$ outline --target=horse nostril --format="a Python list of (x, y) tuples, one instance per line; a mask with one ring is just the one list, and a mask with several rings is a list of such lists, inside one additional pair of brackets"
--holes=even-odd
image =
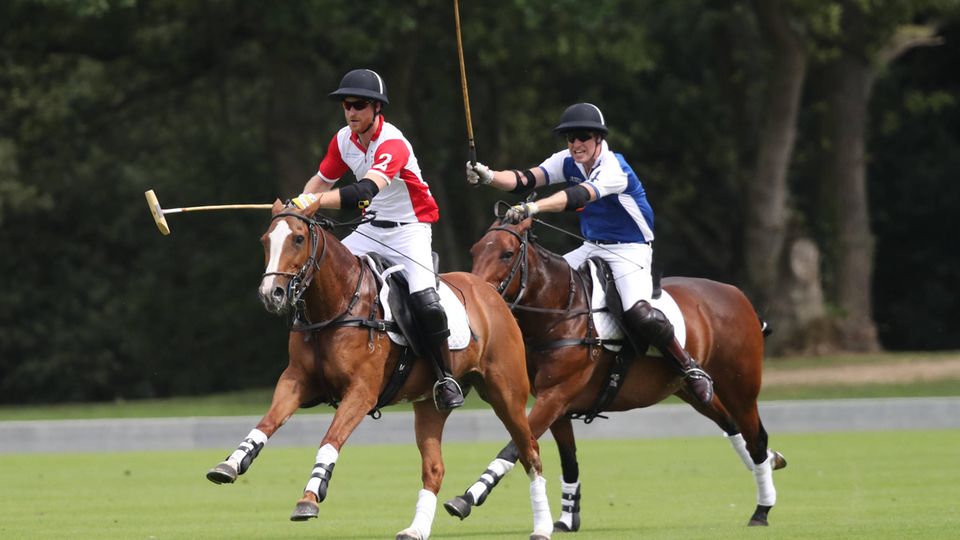
[(279, 303), (283, 301), (285, 296), (285, 290), (281, 287), (277, 287), (273, 290), (272, 294), (273, 300)]

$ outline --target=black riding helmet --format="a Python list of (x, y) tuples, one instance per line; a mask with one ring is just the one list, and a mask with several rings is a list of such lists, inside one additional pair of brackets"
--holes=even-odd
[(348, 97), (358, 97), (373, 100), (385, 104), (389, 103), (385, 84), (381, 76), (374, 71), (367, 69), (357, 69), (349, 72), (343, 77), (337, 90), (329, 94), (329, 98), (342, 99)]
[(574, 131), (587, 131), (598, 132), (606, 135), (608, 132), (603, 115), (598, 107), (589, 103), (577, 103), (567, 108), (561, 116), (560, 123), (554, 128), (554, 132), (558, 134), (562, 134)]

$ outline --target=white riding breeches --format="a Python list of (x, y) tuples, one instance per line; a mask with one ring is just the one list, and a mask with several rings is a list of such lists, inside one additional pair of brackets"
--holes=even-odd
[(625, 244), (605, 244), (599, 245), (592, 243), (586, 242), (578, 248), (564, 255), (564, 259), (576, 270), (589, 257), (599, 257), (608, 263), (615, 279), (615, 284), (620, 295), (622, 306), (624, 311), (628, 310), (640, 300), (650, 301), (653, 293), (653, 287), (651, 274), (652, 248), (650, 244), (631, 243)]
[(403, 273), (407, 279), (410, 293), (416, 292), (436, 286), (436, 277), (433, 272), (432, 251), (432, 232), (431, 225), (427, 223), (414, 223), (392, 228), (382, 228), (366, 223), (361, 225), (352, 233), (343, 239), (342, 243), (354, 254), (359, 256), (369, 253), (376, 253), (404, 267)]

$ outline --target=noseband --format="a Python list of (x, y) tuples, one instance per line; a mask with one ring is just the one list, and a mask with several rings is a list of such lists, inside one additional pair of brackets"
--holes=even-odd
[[(522, 235), (506, 227), (500, 226), (496, 227), (491, 227), (488, 231), (500, 231), (508, 233), (516, 237), (520, 244), (520, 247), (511, 266), (510, 272), (499, 284), (496, 289), (497, 291), (505, 301), (509, 302), (510, 309), (514, 310), (526, 292), (528, 277), (528, 259), (527, 254), (529, 243), (529, 229), (525, 231)], [(516, 276), (519, 270), (520, 276), (520, 289), (515, 299), (511, 302), (506, 299), (506, 289)]]
[[(285, 211), (278, 213), (272, 217), (271, 222), (286, 217), (292, 217), (307, 224), (311, 243), (310, 255), (298, 272), (294, 273), (277, 271), (273, 272), (266, 272), (262, 275), (261, 280), (266, 277), (275, 275), (289, 277), (286, 293), (287, 293), (288, 304), (295, 309), (300, 309), (303, 303), (302, 298), (309, 286), (314, 275), (314, 271), (319, 269), (320, 265), (326, 254), (327, 244), (324, 231), (325, 222), (292, 212)], [(317, 252), (320, 238), (323, 238), (323, 244), (318, 259)]]

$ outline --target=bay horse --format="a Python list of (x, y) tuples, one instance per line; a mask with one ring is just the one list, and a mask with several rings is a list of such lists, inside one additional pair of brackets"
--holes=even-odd
[[(334, 417), (321, 441), (311, 475), (290, 519), (297, 522), (317, 517), (339, 455), (347, 439), (368, 413), (377, 418), (381, 406), (404, 401), (413, 401), (416, 441), (422, 460), (422, 484), (411, 525), (395, 535), (398, 540), (423, 540), (429, 537), (444, 472), (441, 450), (441, 436), (449, 411), (439, 412), (430, 398), (434, 375), (428, 359), (414, 359), (402, 383), (388, 390), (399, 365), (407, 362), (404, 348), (389, 339), (378, 294), (378, 280), (365, 260), (354, 255), (328, 230), (336, 224), (318, 215), (319, 202), (301, 211), (277, 201), (273, 204), (271, 224), (261, 238), (267, 263), (258, 292), (266, 309), (278, 315), (294, 310), (294, 325), (288, 339), (288, 364), (280, 376), (268, 411), (233, 453), (206, 474), (213, 483), (232, 483), (250, 467), (268, 440), (299, 408), (325, 402), (336, 406)], [(451, 371), (461, 384), (471, 386), (491, 405), (519, 450), (519, 457), (531, 481), (531, 503), (534, 515), (533, 540), (547, 540), (552, 532), (552, 519), (548, 505), (538, 444), (528, 425), (525, 406), (529, 390), (521, 332), (502, 298), (477, 276), (459, 271), (441, 277), (456, 292), (466, 311), (472, 335), (466, 348), (452, 352)]]
[[(762, 323), (749, 300), (737, 287), (709, 280), (677, 277), (663, 279), (663, 287), (677, 302), (686, 326), (686, 347), (714, 380), (715, 395), (709, 405), (704, 405), (685, 389), (682, 372), (671, 361), (636, 353), (625, 345), (623, 358), (599, 344), (591, 320), (589, 279), (570, 267), (565, 259), (537, 245), (531, 230), (533, 221), (529, 218), (513, 226), (498, 219), (472, 248), (473, 272), (495, 288), (510, 304), (525, 336), (529, 373), (536, 399), (528, 418), (535, 437), (539, 437), (549, 428), (558, 446), (562, 469), (562, 513), (554, 528), (568, 533), (580, 529), (580, 483), (572, 416), (590, 422), (602, 412), (623, 411), (654, 405), (673, 393), (721, 428), (748, 470), (753, 472), (757, 488), (757, 505), (748, 525), (768, 525), (768, 514), (777, 499), (771, 471), (787, 465), (782, 454), (768, 450), (768, 437), (758, 414), (757, 399), (760, 390), (764, 345)], [(473, 506), (481, 504), (516, 460), (516, 448), (508, 444), (467, 492), (444, 503), (448, 513), (464, 520)]]

